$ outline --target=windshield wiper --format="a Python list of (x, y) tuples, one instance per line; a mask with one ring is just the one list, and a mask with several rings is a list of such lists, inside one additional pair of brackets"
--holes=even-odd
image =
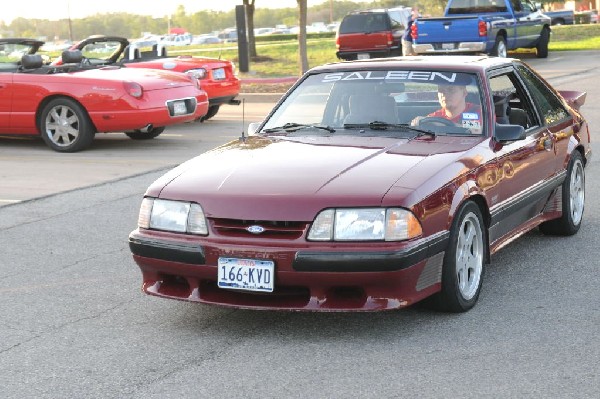
[(406, 124), (399, 124), (389, 123), (378, 121), (374, 121), (367, 124), (344, 124), (344, 128), (351, 129), (363, 129), (368, 128), (372, 130), (387, 130), (391, 128), (398, 128), (416, 132), (419, 134), (415, 138), (425, 135), (436, 136), (435, 132)]
[(289, 132), (295, 132), (301, 129), (310, 128), (319, 129), (327, 131), (331, 133), (335, 133), (335, 129), (329, 126), (318, 124), (311, 124), (289, 123), (284, 124), (284, 125), (277, 127), (266, 129), (261, 132), (266, 133), (273, 133), (282, 131)]

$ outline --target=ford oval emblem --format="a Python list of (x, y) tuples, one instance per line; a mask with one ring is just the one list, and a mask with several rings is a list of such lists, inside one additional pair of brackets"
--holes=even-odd
[(253, 234), (260, 234), (264, 232), (266, 230), (261, 226), (257, 225), (253, 225), (246, 228), (247, 231)]

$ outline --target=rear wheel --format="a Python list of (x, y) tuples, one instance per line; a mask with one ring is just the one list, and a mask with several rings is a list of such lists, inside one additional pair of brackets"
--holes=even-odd
[(162, 133), (164, 132), (165, 128), (166, 127), (153, 127), (147, 132), (142, 132), (141, 130), (137, 130), (128, 132), (125, 132), (126, 135), (132, 139), (137, 140), (145, 140), (152, 139), (157, 137)]
[(562, 193), (562, 216), (558, 219), (552, 220), (542, 223), (539, 227), (542, 233), (550, 235), (561, 235), (566, 236), (576, 234), (580, 228), (583, 216), (585, 197), (585, 173), (582, 154), (575, 150), (571, 157), (567, 171), (567, 176), (561, 187)]
[(506, 42), (503, 36), (497, 36), (496, 39), (495, 44), (491, 52), (491, 55), (503, 58), (507, 58), (507, 51)]
[(220, 106), (218, 105), (213, 105), (209, 107), (208, 110), (207, 114), (201, 118), (201, 121), (204, 121), (209, 119), (215, 116), (219, 110)]
[(442, 277), (442, 290), (432, 298), (432, 303), (437, 309), (450, 312), (464, 312), (472, 308), (477, 302), (481, 289), (483, 277), (483, 266), (486, 256), (487, 231), (483, 222), (483, 218), (479, 208), (473, 201), (466, 201), (457, 213), (453, 221), (450, 233), (450, 242), (444, 257)]
[(548, 56), (548, 49), (550, 38), (550, 33), (548, 29), (549, 28), (544, 28), (541, 33), (540, 36), (539, 41), (536, 47), (537, 53), (537, 57), (540, 58), (547, 58)]
[(95, 134), (94, 128), (86, 112), (83, 107), (73, 100), (68, 98), (56, 98), (48, 103), (42, 110), (40, 122), (40, 129), (42, 138), (49, 147), (58, 152), (76, 152), (84, 149), (90, 146), (94, 138)]

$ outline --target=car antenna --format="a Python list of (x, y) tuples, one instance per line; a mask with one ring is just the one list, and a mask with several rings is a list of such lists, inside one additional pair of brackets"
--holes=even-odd
[(240, 142), (245, 143), (246, 141), (246, 136), (244, 131), (245, 129), (245, 100), (244, 97), (241, 101), (242, 105), (242, 131), (240, 139), (239, 137)]

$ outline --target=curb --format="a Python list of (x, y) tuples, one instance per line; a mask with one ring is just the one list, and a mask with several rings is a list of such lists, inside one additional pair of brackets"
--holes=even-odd
[(278, 101), (285, 93), (239, 93), (236, 99), (245, 101), (247, 103), (274, 103)]

